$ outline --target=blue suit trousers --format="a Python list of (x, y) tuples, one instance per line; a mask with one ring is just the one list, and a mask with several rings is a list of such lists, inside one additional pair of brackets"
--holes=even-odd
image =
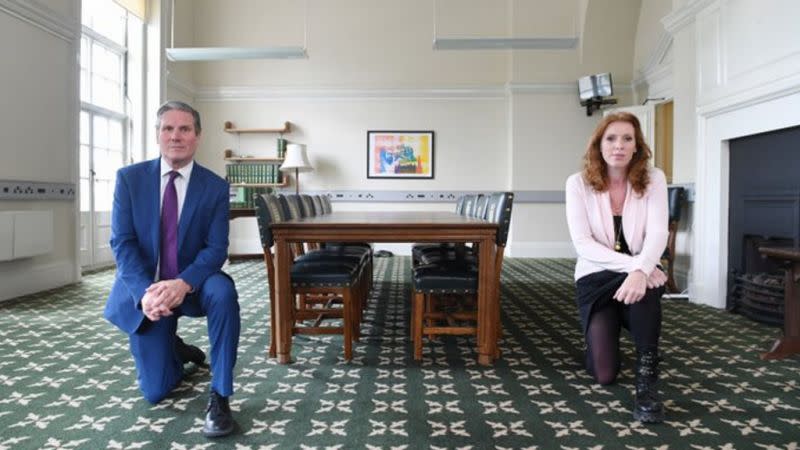
[(233, 394), (233, 370), (236, 362), (240, 328), (240, 320), (238, 298), (233, 281), (221, 271), (207, 278), (200, 288), (186, 297), (184, 301), (174, 312), (172, 316), (162, 318), (155, 322), (145, 319), (137, 331), (128, 335), (131, 353), (135, 361), (139, 386), (146, 400), (154, 404), (166, 397), (181, 381), (183, 374), (183, 367), (175, 349), (178, 318), (184, 315), (192, 317), (206, 317), (210, 347), (210, 357), (212, 377), (211, 388), (219, 394), (226, 397)]

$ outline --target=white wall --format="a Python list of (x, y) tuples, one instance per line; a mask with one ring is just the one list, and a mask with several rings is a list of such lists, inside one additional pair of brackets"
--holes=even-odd
[[(539, 92), (518, 92), (512, 96), (512, 163), (510, 167), (511, 190), (563, 190), (566, 179), (569, 175), (581, 169), (581, 160), (589, 136), (602, 114), (597, 113), (591, 117), (586, 116), (585, 111), (576, 105), (575, 93), (564, 88), (564, 92), (545, 93)], [(514, 212), (513, 225), (509, 239), (511, 243), (510, 256), (562, 256), (575, 254), (567, 230), (564, 204), (516, 203)]]
[[(578, 169), (585, 143), (599, 116), (587, 118), (576, 97), (576, 79), (582, 75), (612, 70), (621, 104), (630, 104), (633, 45), (640, 0), (595, 0), (582, 6), (574, 2), (518, 0), (506, 2), (440, 0), (434, 20), (432, 1), (341, 0), (334, 2), (310, 1), (308, 15), (308, 60), (256, 60), (169, 64), (176, 79), (191, 73), (191, 79), (170, 85), (170, 96), (184, 97), (188, 85), (203, 116), (206, 135), (197, 160), (223, 174), (222, 151), (236, 146), (236, 137), (221, 132), (223, 122), (231, 121), (240, 127), (276, 127), (288, 120), (296, 127), (287, 138), (306, 145), (316, 172), (300, 175), (303, 190), (502, 190), (562, 191), (566, 177)], [(194, 46), (302, 45), (303, 10), (300, 2), (240, 0), (225, 2), (195, 0), (188, 11), (185, 2), (178, 1), (179, 14), (194, 16), (192, 25), (179, 21), (181, 40), (192, 37)], [(435, 176), (433, 180), (366, 180), (366, 130), (411, 128), (436, 131)], [(565, 226), (563, 204), (516, 204), (509, 253), (521, 256), (571, 256), (573, 252)], [(461, 51), (433, 51), (432, 43), (434, 23), (437, 37), (470, 36), (558, 37), (582, 36), (585, 42), (575, 50)], [(241, 136), (243, 153), (265, 156), (272, 155), (275, 137)], [(232, 228), (233, 250), (251, 234), (249, 248), (258, 249), (252, 219), (237, 219)], [(342, 208), (373, 208), (364, 204), (338, 205)], [(424, 206), (450, 210), (450, 204)]]
[[(3, 0), (0, 4), (0, 57), (4, 62), (0, 75), (3, 103), (0, 136), (3, 142), (0, 152), (0, 179), (77, 184), (77, 139), (78, 117), (77, 38), (79, 15), (79, 0), (35, 1), (20, 3)], [(0, 263), (0, 300), (62, 285), (78, 280), (76, 201), (0, 201), (0, 210), (51, 210), (54, 217), (54, 250), (47, 255)], [(23, 52), (20, 48), (20, 42), (25, 43)]]

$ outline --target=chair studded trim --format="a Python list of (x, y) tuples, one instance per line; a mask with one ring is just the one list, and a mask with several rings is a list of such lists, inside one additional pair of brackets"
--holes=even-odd
[(311, 282), (296, 282), (292, 281), (292, 287), (320, 287), (324, 288), (343, 287), (349, 287), (355, 284), (355, 282), (349, 283), (351, 282), (345, 283), (327, 283), (321, 282), (317, 283)]

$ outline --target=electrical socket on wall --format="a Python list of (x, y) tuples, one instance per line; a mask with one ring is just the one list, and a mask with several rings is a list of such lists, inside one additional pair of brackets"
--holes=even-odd
[(459, 196), (466, 194), (473, 194), (477, 192), (463, 191), (340, 191), (331, 191), (309, 192), (309, 194), (327, 195), (332, 201), (353, 202), (428, 202), (426, 203), (442, 202), (446, 203), (455, 202)]
[(0, 200), (65, 200), (70, 201), (75, 199), (76, 190), (74, 184), (68, 183), (53, 183), (10, 180), (0, 180)]

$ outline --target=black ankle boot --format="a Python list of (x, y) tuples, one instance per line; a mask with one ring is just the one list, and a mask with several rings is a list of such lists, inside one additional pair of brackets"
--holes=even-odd
[(660, 359), (657, 351), (637, 352), (636, 376), (635, 383), (636, 392), (635, 395), (635, 405), (633, 411), (634, 419), (646, 423), (659, 423), (664, 421), (664, 408), (658, 390), (658, 377), (659, 375), (658, 366)]

